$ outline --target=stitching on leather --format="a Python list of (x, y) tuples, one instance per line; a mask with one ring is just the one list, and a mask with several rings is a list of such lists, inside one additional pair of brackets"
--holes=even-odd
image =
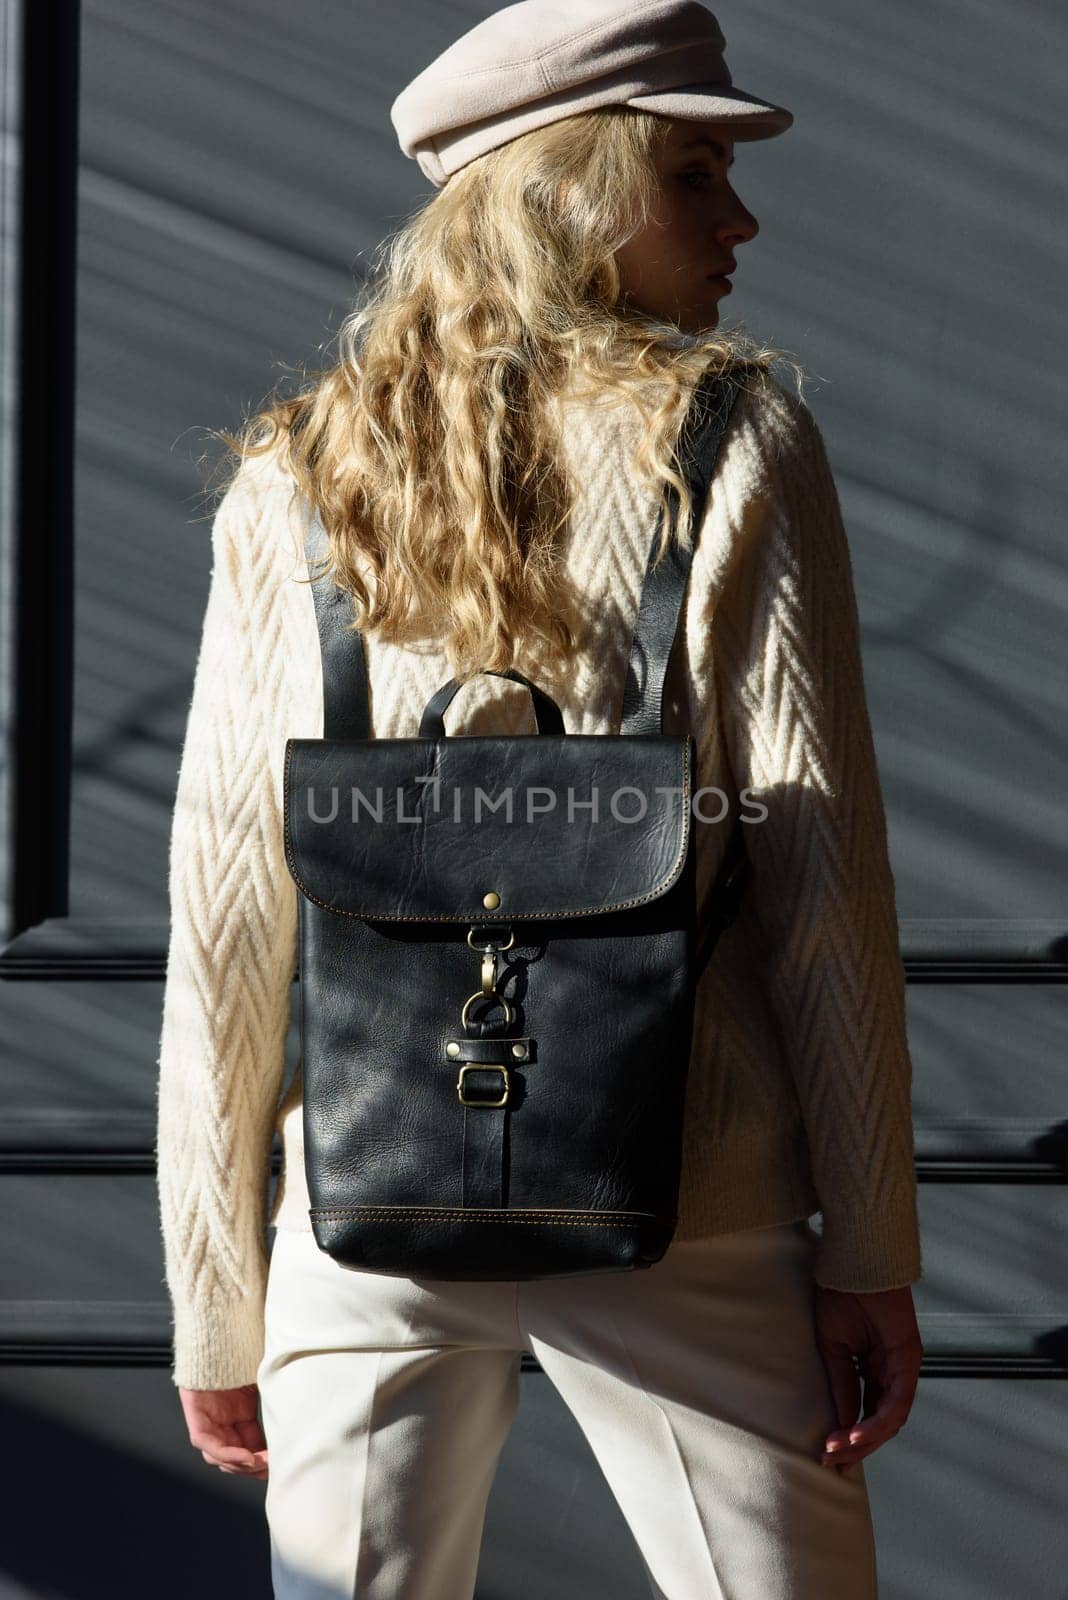
[[(475, 1219), (489, 1223), (543, 1226), (607, 1227), (623, 1225), (617, 1222), (584, 1221), (566, 1218), (551, 1219), (485, 1217)], [(357, 1213), (366, 1220), (404, 1222), (410, 1219), (394, 1216), (378, 1216), (373, 1213)], [(346, 1212), (317, 1212), (313, 1213), (315, 1220), (335, 1220), (351, 1215)], [(440, 1220), (456, 1221), (461, 1219), (449, 1218)], [(463, 1220), (471, 1220), (470, 1212)]]
[[(497, 920), (506, 921), (523, 921), (543, 918), (558, 919), (602, 915), (608, 912), (636, 907), (656, 898), (678, 877), (690, 842), (690, 790), (692, 735), (684, 745), (683, 794), (684, 816), (681, 848), (668, 875), (644, 895), (628, 900), (597, 907), (593, 912), (583, 908), (571, 910), (540, 909), (536, 911), (510, 914)], [(471, 914), (364, 913), (351, 911), (323, 902), (310, 891), (296, 871), (290, 827), (290, 771), (294, 739), (286, 740), (283, 787), (284, 850), (288, 868), (295, 883), (310, 902), (333, 914), (366, 921), (431, 922), (471, 922)]]
[(403, 1222), (417, 1218), (442, 1221), (471, 1220), (499, 1223), (516, 1223), (528, 1225), (555, 1225), (562, 1223), (578, 1226), (619, 1226), (626, 1220), (641, 1219), (669, 1222), (673, 1219), (642, 1212), (624, 1212), (602, 1214), (603, 1219), (590, 1213), (571, 1211), (552, 1212), (536, 1217), (528, 1214), (500, 1212), (475, 1208), (460, 1209), (405, 1207), (309, 1207), (309, 1215), (314, 1220), (349, 1217)]

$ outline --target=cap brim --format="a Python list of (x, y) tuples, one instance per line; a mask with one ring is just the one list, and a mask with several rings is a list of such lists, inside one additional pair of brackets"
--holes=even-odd
[(626, 104), (679, 120), (730, 122), (730, 135), (737, 140), (752, 140), (773, 137), (786, 131), (794, 121), (793, 113), (785, 108), (761, 100), (733, 86), (695, 84), (653, 94), (632, 96)]

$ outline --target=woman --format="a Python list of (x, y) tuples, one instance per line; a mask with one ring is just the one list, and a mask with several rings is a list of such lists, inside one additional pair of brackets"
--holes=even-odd
[[(914, 1400), (921, 1350), (910, 1286), (921, 1277), (902, 972), (884, 814), (865, 698), (848, 546), (823, 442), (810, 412), (769, 371), (779, 354), (718, 323), (739, 251), (758, 231), (728, 176), (736, 144), (784, 132), (792, 114), (732, 87), (715, 18), (690, 0), (630, 5), (522, 0), (469, 31), (410, 84), (392, 108), (399, 139), (439, 192), (398, 234), (386, 266), (342, 329), (339, 361), (295, 398), (273, 402), (234, 440), (239, 465), (213, 522), (215, 563), (178, 786), (171, 849), (172, 929), (160, 1057), (158, 1176), (178, 1387), (192, 1445), (218, 1470), (265, 1478), (276, 1596), (458, 1600), (473, 1593), (487, 1493), (518, 1399), (520, 1353), (532, 1350), (589, 1438), (657, 1583), (670, 1600), (729, 1593), (738, 1600), (865, 1600), (876, 1593), (874, 1541), (862, 1461), (902, 1428)], [(322, 735), (322, 667), (302, 545), (309, 507), (317, 508), (366, 639), (375, 737), (412, 736), (429, 697), (450, 677), (516, 665), (558, 700), (569, 732), (614, 732), (649, 539), (689, 391), (710, 367), (742, 383), (700, 522), (674, 670), (672, 711), (697, 739), (700, 783), (761, 797), (767, 817), (746, 833), (752, 872), (741, 912), (700, 982), (688, 1089), (678, 1230), (665, 1256), (648, 1270), (520, 1282), (426, 1283), (343, 1267), (317, 1246), (306, 1214), (299, 1071), (279, 1106), (296, 946), (296, 898), (283, 853), (281, 761), (286, 738)], [(453, 732), (527, 732), (530, 702), (500, 678), (472, 676), (455, 704)], [(278, 1126), (286, 1162), (269, 1220), (264, 1214), (271, 1137)], [(698, 829), (698, 883), (714, 879), (717, 830)], [(264, 1221), (278, 1228), (268, 1262)]]

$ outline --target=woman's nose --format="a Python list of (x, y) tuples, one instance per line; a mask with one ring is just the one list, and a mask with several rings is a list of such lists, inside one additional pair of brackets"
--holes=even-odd
[(731, 204), (727, 206), (716, 230), (717, 239), (724, 242), (733, 243), (747, 242), (756, 236), (759, 230), (759, 224), (756, 218), (735, 195)]

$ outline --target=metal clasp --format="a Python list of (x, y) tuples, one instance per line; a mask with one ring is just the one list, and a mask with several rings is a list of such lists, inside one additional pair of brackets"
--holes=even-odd
[[(497, 963), (499, 954), (511, 948), (515, 942), (514, 929), (506, 924), (485, 923), (472, 925), (468, 930), (467, 939), (470, 948), (481, 954), (481, 988), (465, 1002), (462, 1012), (462, 1024), (467, 1029), (470, 1006), (477, 998), (499, 1003), (505, 1012), (506, 1025), (510, 1025), (513, 1017), (512, 1009), (508, 1002), (496, 989)], [(480, 930), (487, 930), (494, 927), (507, 928), (509, 937), (507, 943), (502, 943), (497, 939), (490, 938), (484, 943), (476, 943), (472, 937)]]
[[(485, 923), (473, 925), (469, 930), (467, 936), (467, 942), (472, 949), (482, 952), (492, 950), (503, 951), (512, 947), (515, 942), (514, 929), (511, 925), (502, 923), (496, 924)], [(472, 942), (472, 936), (478, 928), (493, 927), (509, 927), (509, 938), (507, 944), (501, 944), (491, 938), (486, 944), (476, 944)]]

